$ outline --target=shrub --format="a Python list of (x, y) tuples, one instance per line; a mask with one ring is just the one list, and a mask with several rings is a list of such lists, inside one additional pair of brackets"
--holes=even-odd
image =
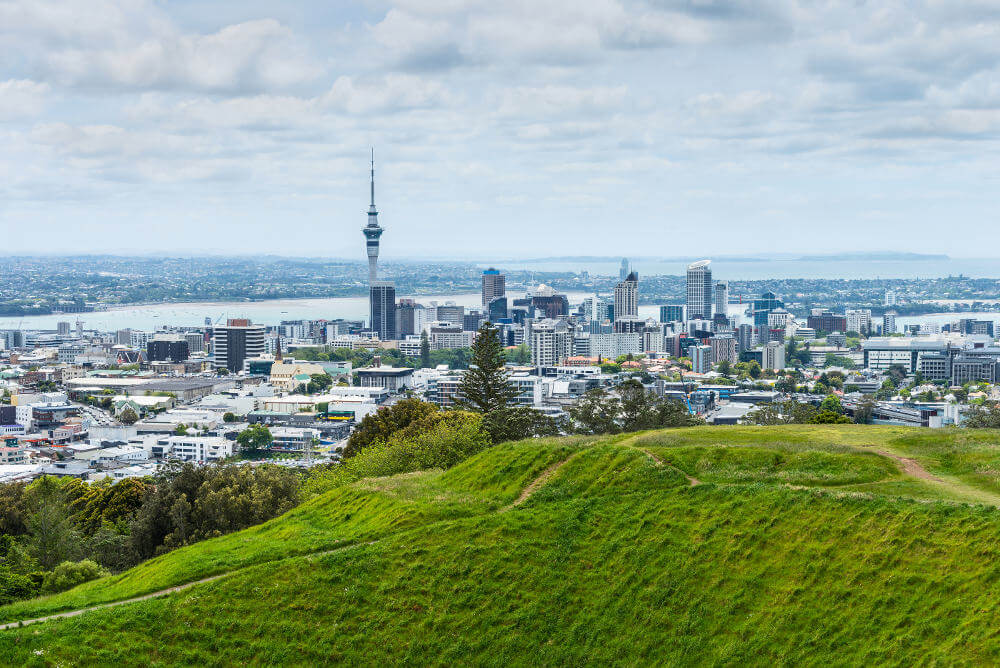
[(453, 410), (434, 413), (426, 418), (392, 434), (387, 440), (377, 440), (354, 456), (333, 467), (313, 472), (305, 486), (306, 492), (314, 494), (364, 478), (385, 476), (434, 468), (449, 468), (490, 446), (491, 441), (483, 426), (482, 416), (472, 412)]
[(67, 590), (85, 582), (109, 575), (109, 572), (91, 560), (87, 559), (77, 562), (63, 561), (44, 577), (42, 585), (42, 590), (47, 593), (54, 593)]

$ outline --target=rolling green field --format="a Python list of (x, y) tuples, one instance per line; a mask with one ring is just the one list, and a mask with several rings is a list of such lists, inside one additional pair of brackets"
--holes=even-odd
[(263, 525), (176, 550), (119, 575), (91, 582), (61, 594), (0, 607), (0, 621), (11, 622), (118, 601), (217, 575), (224, 577), (163, 596), (0, 632), (0, 662), (21, 665), (166, 664), (461, 663), (493, 664), (666, 663), (997, 663), (1000, 650), (1000, 434), (990, 431), (917, 429), (844, 425), (704, 427), (601, 438), (546, 439), (496, 446), (451, 469), (366, 480), (334, 489)]

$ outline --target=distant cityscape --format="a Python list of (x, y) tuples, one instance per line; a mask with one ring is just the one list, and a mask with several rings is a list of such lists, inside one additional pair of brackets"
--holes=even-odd
[[(4, 264), (3, 313), (18, 324), (0, 329), (0, 438), (0, 480), (22, 480), (45, 474), (93, 479), (143, 477), (170, 460), (206, 464), (241, 457), (237, 436), (253, 425), (267, 425), (273, 438), (268, 449), (292, 467), (339, 459), (345, 438), (364, 417), (407, 396), (418, 396), (446, 408), (456, 405), (473, 343), (484, 327), (496, 328), (519, 403), (559, 419), (589, 391), (637, 380), (655, 395), (680, 400), (688, 411), (716, 425), (752, 421), (758, 408), (789, 399), (817, 405), (834, 394), (842, 414), (880, 423), (933, 427), (962, 424), (964, 412), (977, 402), (1000, 399), (1000, 347), (996, 342), (998, 280), (969, 278), (716, 280), (710, 258), (689, 263), (683, 276), (641, 276), (628, 258), (620, 259), (618, 276), (517, 271), (473, 264), (379, 264), (382, 238), (393, 233), (379, 221), (372, 159), (368, 219), (362, 229), (367, 263), (333, 263), (291, 259), (15, 258)], [(206, 317), (199, 323), (161, 321), (154, 327), (87, 327), (87, 320), (116, 305), (228, 299), (229, 316)], [(316, 318), (278, 317), (270, 323), (231, 314), (250, 303), (275, 298), (350, 296), (367, 293), (367, 317), (347, 312)], [(59, 318), (50, 328), (32, 324), (39, 318)], [(463, 300), (433, 298), (451, 292)]]

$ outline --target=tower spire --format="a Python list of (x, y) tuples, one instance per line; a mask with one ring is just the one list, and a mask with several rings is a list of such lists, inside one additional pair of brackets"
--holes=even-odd
[(366, 239), (367, 256), (369, 261), (369, 283), (374, 284), (377, 279), (377, 262), (379, 251), (379, 241), (384, 229), (378, 224), (378, 213), (374, 200), (374, 147), (371, 151), (370, 192), (370, 205), (367, 216), (369, 221), (362, 231)]

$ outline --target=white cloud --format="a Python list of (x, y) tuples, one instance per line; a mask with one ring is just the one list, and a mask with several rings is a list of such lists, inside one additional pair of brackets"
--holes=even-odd
[(8, 120), (34, 117), (44, 111), (50, 92), (50, 85), (25, 79), (0, 81), (0, 120)]

